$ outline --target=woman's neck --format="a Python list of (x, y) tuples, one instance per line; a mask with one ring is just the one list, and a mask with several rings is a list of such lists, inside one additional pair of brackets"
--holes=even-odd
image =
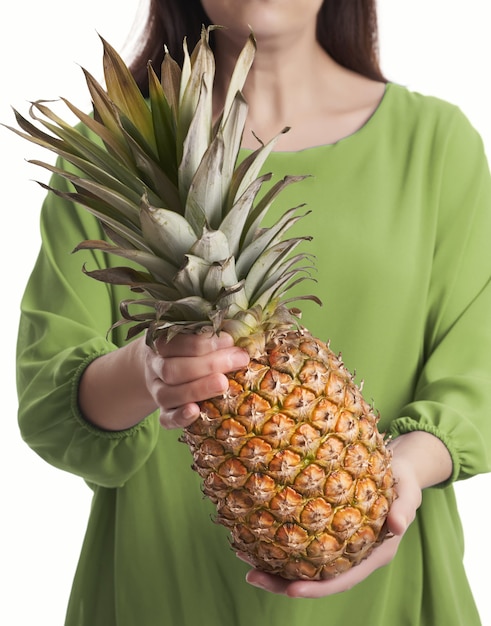
[[(313, 37), (306, 36), (294, 39), (259, 41), (256, 56), (244, 87), (244, 92), (249, 108), (243, 143), (244, 147), (253, 148), (258, 147), (257, 137), (265, 143), (287, 126), (291, 127), (290, 133), (281, 136), (277, 144), (277, 150), (295, 150), (322, 144), (333, 143), (354, 132), (366, 122), (376, 109), (384, 93), (384, 85), (365, 78), (342, 67), (330, 58)], [(217, 116), (221, 111), (230, 76), (241, 46), (223, 37), (217, 39), (216, 51), (215, 110)]]
[[(284, 40), (259, 40), (257, 51), (243, 91), (249, 107), (248, 126), (263, 140), (267, 140), (271, 137), (264, 136), (264, 131), (275, 134), (287, 125), (291, 125), (294, 117), (298, 116), (298, 112), (304, 110), (313, 91), (319, 76), (330, 72), (330, 67), (335, 65), (313, 38), (306, 38), (290, 41)], [(228, 84), (239, 50), (227, 40), (223, 39), (223, 43), (218, 39), (216, 49), (215, 110), (217, 114), (221, 111)]]

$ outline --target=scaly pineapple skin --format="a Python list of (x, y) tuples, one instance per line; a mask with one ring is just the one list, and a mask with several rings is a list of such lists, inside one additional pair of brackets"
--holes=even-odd
[(201, 403), (201, 415), (184, 433), (182, 439), (191, 449), (194, 461), (193, 467), (203, 479), (203, 491), (217, 506), (216, 521), (230, 529), (232, 548), (246, 555), (253, 567), (290, 579), (318, 580), (331, 578), (359, 563), (387, 536), (386, 516), (396, 495), (391, 466), (391, 455), (377, 427), (378, 417), (364, 399), (351, 374), (329, 346), (302, 329), (269, 333), (264, 351), (252, 358), (248, 367), (229, 375), (229, 390), (225, 395)]

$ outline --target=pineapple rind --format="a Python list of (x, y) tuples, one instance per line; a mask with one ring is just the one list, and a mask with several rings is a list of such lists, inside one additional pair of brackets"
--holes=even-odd
[(396, 493), (391, 468), (391, 455), (376, 427), (378, 417), (364, 399), (358, 387), (338, 356), (324, 343), (314, 338), (304, 329), (273, 329), (250, 350), (255, 355), (248, 367), (229, 375), (230, 389), (222, 396), (201, 403), (201, 417), (183, 432), (182, 440), (191, 448), (194, 461), (193, 467), (203, 479), (203, 493), (217, 505), (216, 522), (229, 528), (232, 548), (244, 555), (253, 566), (288, 579), (320, 580), (333, 577), (365, 559), (387, 536), (386, 515)]

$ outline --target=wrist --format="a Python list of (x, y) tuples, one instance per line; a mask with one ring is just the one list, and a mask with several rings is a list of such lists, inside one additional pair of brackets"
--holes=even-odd
[(401, 464), (409, 465), (421, 490), (444, 482), (449, 479), (452, 474), (453, 465), (451, 456), (445, 444), (436, 436), (426, 431), (414, 431), (397, 436), (389, 445), (393, 453), (393, 465), (397, 474), (397, 466)]
[(87, 421), (105, 430), (124, 430), (135, 426), (156, 409), (155, 404), (148, 390), (145, 379), (144, 366), (144, 351), (146, 347), (143, 339), (137, 339), (121, 348), (100, 357), (91, 362), (82, 375), (79, 385), (79, 404), (81, 412)]

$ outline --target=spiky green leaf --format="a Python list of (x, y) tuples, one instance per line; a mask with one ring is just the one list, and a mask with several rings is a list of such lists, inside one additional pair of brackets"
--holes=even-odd
[(185, 217), (199, 236), (205, 226), (217, 229), (221, 221), (222, 207), (222, 185), (221, 180), (224, 148), (221, 134), (217, 134), (203, 157), (190, 186), (185, 207)]
[[(50, 135), (40, 130), (19, 115), (18, 120), (20, 126), (29, 134), (25, 138), (54, 152), (62, 155), (69, 161), (69, 155), (73, 155), (77, 158), (86, 160), (116, 177), (120, 174), (124, 177), (128, 167), (132, 168), (128, 162), (123, 163), (109, 153), (106, 149), (92, 138), (85, 136), (80, 130), (65, 123), (61, 126), (50, 123), (39, 117), (35, 113), (38, 103), (34, 102), (31, 107), (31, 116), (53, 134)], [(136, 168), (133, 163), (132, 170)]]
[(276, 197), (290, 184), (300, 182), (308, 176), (295, 176), (291, 175), (285, 177), (273, 185), (255, 206), (252, 207), (243, 230), (241, 242), (242, 247), (249, 245), (256, 237), (262, 223)]
[(171, 182), (177, 186), (178, 182), (177, 175), (176, 130), (174, 116), (171, 107), (161, 83), (151, 65), (148, 63), (149, 94), (154, 132), (158, 155), (159, 163), (168, 176)]
[(177, 188), (155, 160), (134, 138), (127, 134), (125, 134), (141, 177), (145, 185), (155, 193), (160, 199), (160, 204), (173, 211), (180, 214), (181, 208), (181, 204), (179, 198), (179, 192)]
[[(235, 269), (235, 264), (233, 256), (221, 261), (215, 262), (211, 264), (203, 282), (203, 294), (205, 298), (211, 302), (215, 302), (223, 292), (230, 288), (234, 288), (239, 282)], [(247, 306), (245, 299), (244, 300), (245, 306)]]
[(184, 264), (175, 276), (174, 283), (181, 296), (196, 295), (203, 296), (203, 290), (202, 285), (210, 266), (209, 262), (198, 256), (191, 254), (186, 254)]
[(181, 68), (169, 53), (167, 48), (165, 46), (165, 52), (161, 68), (161, 82), (162, 88), (173, 114), (173, 126), (177, 129), (177, 114), (179, 106), (179, 94), (181, 78)]
[(107, 92), (109, 97), (120, 110), (138, 130), (156, 153), (156, 147), (151, 113), (149, 107), (129, 69), (118, 53), (102, 36), (101, 39), (103, 46), (103, 66)]
[(191, 251), (197, 238), (189, 223), (183, 217), (171, 210), (151, 206), (144, 198), (141, 203), (140, 220), (143, 237), (155, 254), (161, 256), (169, 262), (179, 268), (187, 253)]
[(122, 237), (132, 244), (136, 248), (142, 250), (150, 251), (150, 247), (141, 235), (140, 229), (135, 228), (134, 224), (130, 222), (125, 222), (124, 216), (118, 215), (114, 208), (101, 202), (97, 199), (74, 192), (65, 192), (40, 182), (39, 185), (45, 189), (66, 200), (83, 206), (101, 222), (106, 224)]
[(254, 180), (248, 188), (236, 202), (227, 214), (220, 225), (220, 229), (225, 235), (228, 241), (231, 254), (238, 258), (240, 253), (241, 245), (240, 245), (246, 223), (253, 207), (254, 201), (264, 182), (271, 180), (271, 174), (267, 174)]
[(198, 105), (203, 83), (205, 84), (207, 93), (203, 101), (202, 106), (205, 110), (203, 117), (208, 119), (211, 134), (212, 106), (212, 88), (215, 72), (215, 60), (209, 45), (209, 34), (208, 29), (202, 28), (200, 39), (190, 58), (186, 42), (184, 46), (184, 61), (181, 78), (178, 123), (177, 133), (178, 155), (179, 161), (183, 154), (178, 151), (183, 146)]
[(283, 236), (303, 215), (295, 215), (299, 207), (295, 207), (285, 212), (277, 221), (274, 225), (268, 228), (264, 228), (257, 232), (256, 236), (250, 244), (241, 250), (239, 258), (237, 260), (237, 269), (239, 276), (244, 277), (249, 273), (250, 269), (257, 259), (269, 248), (280, 242)]
[(102, 240), (85, 240), (76, 246), (74, 253), (83, 250), (97, 250), (124, 258), (143, 267), (150, 272), (154, 279), (172, 289), (169, 293), (168, 298), (172, 292), (176, 298), (180, 295), (173, 286), (173, 279), (176, 272), (175, 267), (160, 257), (150, 253), (133, 248), (123, 248), (112, 245), (106, 241)]
[(223, 139), (224, 149), (222, 172), (222, 205), (224, 214), (228, 213), (231, 207), (229, 194), (240, 149), (247, 115), (248, 107), (246, 102), (241, 93), (237, 92), (225, 121), (225, 123), (220, 127)]
[(242, 91), (248, 74), (253, 62), (257, 48), (257, 44), (253, 34), (251, 31), (246, 43), (242, 49), (236, 62), (234, 67), (228, 88), (223, 109), (222, 119), (225, 123), (228, 117), (237, 93)]
[(61, 176), (70, 181), (80, 195), (90, 197), (97, 199), (106, 206), (111, 207), (111, 213), (115, 215), (121, 215), (136, 226), (139, 226), (139, 208), (140, 198), (138, 194), (132, 193), (126, 188), (115, 185), (113, 186), (118, 187), (118, 191), (96, 181), (79, 176), (66, 171), (61, 168), (37, 161), (33, 161), (33, 163), (42, 165), (48, 170)]
[(208, 263), (221, 262), (230, 257), (230, 250), (227, 238), (223, 232), (219, 230), (213, 230), (206, 227), (203, 230), (202, 236), (194, 243), (190, 250), (191, 253), (202, 258)]
[[(305, 237), (298, 237), (279, 242), (273, 246), (266, 249), (256, 260), (248, 272), (245, 278), (245, 289), (248, 299), (251, 300), (254, 291), (261, 282), (265, 281), (272, 268), (294, 250), (294, 249), (301, 241), (305, 241)], [(238, 269), (237, 274), (240, 276)]]
[(289, 127), (286, 127), (268, 142), (247, 156), (235, 170), (229, 192), (228, 199), (228, 205), (231, 206), (236, 200), (247, 188), (259, 174), (269, 155), (275, 146), (281, 135), (289, 131)]
[[(101, 124), (111, 139), (104, 142), (109, 152), (120, 158), (124, 162), (131, 161), (131, 156), (128, 151), (125, 141), (120, 128), (119, 111), (116, 106), (110, 99), (102, 87), (88, 71), (82, 68), (84, 73), (87, 86), (92, 100), (94, 120)], [(63, 99), (66, 105), (75, 109), (74, 105), (67, 100)], [(79, 117), (77, 111), (72, 111)], [(113, 146), (117, 143), (117, 147)], [(99, 130), (97, 133), (100, 136)]]
[(212, 122), (210, 102), (211, 92), (207, 85), (206, 80), (202, 81), (197, 105), (186, 136), (183, 144), (182, 157), (178, 170), (178, 180), (181, 202), (185, 205), (189, 190), (203, 157), (207, 150), (211, 140), (211, 122)]

